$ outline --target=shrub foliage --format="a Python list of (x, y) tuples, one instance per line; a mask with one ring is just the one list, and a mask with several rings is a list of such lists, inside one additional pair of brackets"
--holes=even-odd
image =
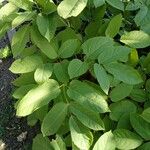
[(148, 53), (150, 44), (150, 0), (65, 0), (61, 1), (45, 0), (9, 0), (5, 6), (0, 5), (0, 36), (3, 36), (7, 30), (15, 28), (17, 31), (12, 38), (11, 49), (15, 60), (10, 67), (10, 71), (20, 76), (12, 82), (17, 87), (12, 96), (17, 99), (15, 107), (17, 116), (23, 117), (27, 115), (28, 124), (33, 126), (39, 121), (41, 125), (41, 132), (33, 140), (33, 150), (65, 150), (70, 148), (74, 150), (103, 150), (128, 149), (148, 150), (150, 146), (150, 79), (148, 79), (150, 75), (150, 53)]

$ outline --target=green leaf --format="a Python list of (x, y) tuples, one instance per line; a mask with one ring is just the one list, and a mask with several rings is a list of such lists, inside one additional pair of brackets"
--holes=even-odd
[(74, 53), (77, 52), (78, 48), (79, 50), (80, 45), (80, 41), (77, 39), (70, 39), (68, 40), (63, 43), (62, 44), (58, 52), (58, 55), (62, 58), (67, 58), (73, 56)]
[(57, 58), (57, 54), (55, 50), (51, 45), (39, 32), (36, 28), (32, 28), (31, 33), (31, 38), (35, 45), (45, 54), (48, 58), (53, 59)]
[(63, 83), (65, 83), (69, 82), (68, 68), (69, 62), (70, 61), (65, 60), (60, 63), (58, 63), (54, 64), (54, 73), (57, 79), (58, 80)]
[(136, 15), (134, 19), (135, 22), (137, 26), (139, 26), (144, 25), (147, 17), (148, 17), (149, 13), (149, 8), (144, 4), (145, 5), (142, 5), (141, 4), (140, 9)]
[(94, 112), (87, 108), (83, 106), (78, 104), (79, 103), (72, 103), (70, 107), (71, 114), (72, 112), (78, 119), (82, 124), (91, 129), (96, 131), (100, 130), (104, 130), (105, 126), (104, 128), (104, 124), (99, 115), (99, 114)]
[(57, 136), (56, 140), (52, 140), (51, 144), (54, 150), (66, 150), (66, 146), (65, 143), (62, 138), (58, 135)]
[(82, 44), (82, 48), (85, 55), (86, 54), (87, 57), (91, 59), (96, 59), (100, 53), (106, 49), (107, 49), (113, 46), (114, 42), (112, 41), (114, 40), (108, 37), (104, 37), (100, 36), (101, 37), (96, 37), (89, 39)]
[(82, 38), (77, 34), (76, 34), (75, 30), (71, 29), (73, 28), (67, 27), (66, 29), (61, 32), (59, 32), (56, 36), (56, 37), (58, 41), (58, 42), (62, 42), (63, 43), (68, 40), (73, 39), (77, 39), (81, 40)]
[(131, 91), (132, 91), (133, 87), (134, 86), (123, 83), (120, 83), (122, 84), (118, 84), (112, 91), (111, 89), (110, 96), (111, 100), (114, 102), (120, 101), (121, 100), (125, 98), (130, 95)]
[(150, 107), (147, 108), (142, 112), (141, 117), (145, 120), (150, 123)]
[(20, 87), (15, 90), (12, 96), (16, 99), (20, 99), (24, 97), (28, 92), (29, 91), (33, 88), (37, 86), (34, 84), (27, 84), (29, 85), (24, 85)]
[(141, 146), (138, 148), (136, 149), (139, 150), (149, 150), (150, 146), (150, 142), (147, 142), (145, 143)]
[(76, 59), (72, 59), (74, 60), (70, 61), (68, 68), (68, 74), (69, 72), (70, 79), (81, 76), (82, 75), (87, 72), (88, 68), (88, 64), (85, 62), (80, 61), (82, 60)]
[(43, 65), (37, 68), (34, 74), (34, 78), (36, 82), (40, 84), (46, 81), (51, 77), (53, 70), (53, 65), (50, 63), (46, 63), (48, 64), (43, 64)]
[(71, 134), (71, 138), (73, 142), (79, 149), (83, 149), (88, 150), (92, 144), (93, 140), (93, 136), (89, 129), (84, 126), (80, 123), (73, 117), (70, 117), (69, 121), (69, 125)]
[[(99, 21), (99, 17), (98, 20), (94, 19), (97, 21), (93, 21), (88, 24), (85, 30), (85, 34), (89, 37), (88, 38), (97, 36), (98, 35), (98, 31), (101, 25), (102, 25), (102, 21)], [(93, 15), (93, 17), (94, 17), (94, 16)]]
[(125, 150), (135, 149), (141, 145), (143, 141), (141, 137), (135, 133), (125, 129), (117, 129), (113, 132), (116, 142), (116, 147), (119, 149), (127, 149)]
[(61, 126), (67, 115), (68, 108), (68, 104), (61, 102), (56, 104), (55, 104), (45, 117), (42, 123), (41, 130), (44, 136), (47, 136), (55, 134)]
[(121, 117), (122, 116), (125, 114), (129, 114), (133, 112), (136, 112), (137, 108), (136, 105), (128, 100), (122, 100), (122, 101), (114, 103), (113, 102), (110, 106), (111, 113), (110, 111), (110, 118), (115, 121), (118, 121)]
[(122, 81), (127, 84), (131, 84), (133, 85), (138, 84), (142, 82), (142, 79), (139, 73), (138, 72), (138, 71), (131, 67), (121, 63), (115, 62), (111, 63), (109, 63), (104, 65), (105, 69), (110, 73), (117, 79), (121, 81)]
[(41, 14), (38, 14), (36, 21), (38, 28), (42, 36), (43, 36), (50, 42), (51, 40), (54, 36), (56, 29), (56, 21), (54, 16), (53, 15), (45, 16)]
[(140, 136), (146, 140), (150, 140), (150, 123), (149, 123), (143, 119), (140, 115), (136, 114), (131, 114), (130, 116), (130, 120), (131, 124), (134, 129)]
[(7, 4), (3, 6), (0, 10), (0, 20), (2, 21), (6, 19), (4, 18), (6, 18), (10, 15), (14, 13), (18, 8), (13, 4), (11, 3), (7, 3)]
[(138, 53), (136, 49), (132, 49), (130, 54), (129, 57), (129, 63), (134, 67), (138, 64), (139, 60), (139, 58)]
[(86, 106), (89, 109), (94, 111), (95, 112), (102, 113), (109, 112), (108, 104), (107, 103), (103, 96), (91, 86), (83, 82), (77, 81), (79, 80), (74, 80), (70, 83), (69, 88), (67, 91), (67, 93), (69, 97), (82, 105)]
[(100, 86), (105, 93), (108, 94), (110, 86), (110, 81), (107, 73), (103, 67), (102, 66), (98, 64), (94, 64), (94, 72), (98, 81), (100, 85)]
[(5, 33), (9, 30), (10, 26), (10, 23), (2, 23), (4, 24), (0, 25), (0, 38), (5, 35)]
[(122, 15), (120, 14), (115, 16), (114, 16), (109, 23), (107, 28), (105, 32), (106, 36), (114, 38), (112, 37), (115, 37), (118, 33), (119, 32), (122, 22)]
[(50, 139), (49, 141), (48, 137), (43, 137), (42, 134), (38, 134), (33, 140), (32, 150), (53, 150), (52, 145), (51, 147)]
[(28, 56), (22, 59), (18, 59), (14, 61), (9, 69), (10, 71), (16, 74), (21, 73), (26, 73), (34, 71), (37, 67), (43, 63), (41, 57), (37, 55), (31, 55), (33, 56)]
[(12, 82), (13, 84), (14, 85), (18, 87), (19, 86), (21, 86), (31, 84), (35, 84), (34, 75), (34, 73), (32, 72), (28, 73), (26, 73), (21, 75)]
[(114, 143), (116, 143), (113, 135), (111, 131), (104, 133), (98, 140), (94, 146), (93, 150), (115, 150), (116, 146), (116, 144)]
[(123, 36), (122, 34), (120, 41), (125, 44), (133, 48), (144, 48), (150, 46), (150, 35), (149, 35), (146, 33), (142, 31), (132, 31), (127, 33), (126, 32)]
[(123, 115), (122, 115), (119, 120), (117, 126), (117, 128), (122, 129), (132, 129), (130, 121), (130, 114), (128, 113)]
[(32, 10), (32, 7), (33, 3), (31, 1), (27, 0), (16, 0), (18, 1), (14, 0), (10, 0), (8, 1), (20, 8), (26, 10)]
[(32, 115), (27, 116), (27, 124), (32, 127), (35, 126), (38, 121), (38, 119), (33, 115), (35, 114), (30, 114)]
[(97, 92), (98, 92), (106, 101), (108, 97), (103, 91), (98, 84), (92, 82), (87, 80), (85, 80), (84, 83), (88, 84), (90, 86)]
[(18, 55), (22, 58), (26, 58), (24, 57), (30, 56), (36, 53), (37, 51), (37, 47), (35, 45), (31, 45), (33, 46), (27, 47)]
[(49, 103), (51, 100), (56, 98), (60, 93), (59, 85), (56, 80), (51, 79), (50, 80), (45, 82), (41, 85), (37, 86), (39, 87), (34, 88), (27, 93), (19, 103), (17, 107), (17, 116), (26, 116), (30, 114), (39, 108)]
[(114, 47), (109, 47), (111, 48), (107, 49), (100, 54), (98, 58), (99, 63), (102, 64), (106, 64), (108, 63), (117, 61), (126, 62), (128, 61), (129, 53), (131, 52), (131, 48), (129, 48), (125, 46), (112, 46)]
[(124, 3), (122, 1), (118, 0), (106, 0), (107, 3), (113, 7), (120, 10), (124, 11)]
[(15, 34), (12, 39), (11, 47), (12, 51), (14, 57), (18, 56), (24, 49), (26, 46), (27, 41), (28, 43), (29, 37), (29, 33), (30, 27), (28, 26), (24, 26), (20, 28)]
[(53, 2), (52, 0), (33, 0), (42, 8), (42, 12), (45, 14), (50, 14), (54, 12), (55, 12), (57, 7), (56, 6)]
[(27, 21), (29, 21), (33, 19), (33, 16), (35, 16), (35, 12), (33, 11), (34, 12), (30, 12), (26, 11), (28, 12), (19, 13), (17, 17), (12, 21), (12, 28), (15, 28), (23, 23)]
[(138, 102), (142, 103), (143, 102), (144, 102), (148, 99), (147, 96), (145, 89), (141, 89), (135, 88), (131, 91), (130, 96), (130, 98), (135, 101)]
[(31, 114), (34, 114), (35, 117), (42, 122), (44, 118), (48, 112), (49, 110), (49, 106), (47, 105), (49, 104), (45, 105), (41, 107), (38, 109), (33, 113)]
[(99, 7), (105, 4), (105, 0), (93, 0), (95, 7)]
[(85, 7), (86, 7), (87, 3), (88, 0), (64, 0), (58, 5), (57, 10), (59, 15), (65, 19), (73, 16), (75, 17), (79, 15)]

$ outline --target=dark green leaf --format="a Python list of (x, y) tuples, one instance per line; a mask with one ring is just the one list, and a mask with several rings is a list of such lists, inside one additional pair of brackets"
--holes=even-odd
[(55, 105), (53, 107), (48, 113), (45, 117), (42, 123), (41, 130), (44, 136), (52, 135), (56, 133), (61, 126), (63, 122), (64, 121), (67, 114), (68, 106), (68, 104), (61, 102), (59, 103), (58, 103)]
[(78, 50), (80, 45), (80, 41), (77, 39), (72, 39), (68, 40), (63, 43), (62, 44), (58, 52), (58, 55), (62, 58), (66, 58), (71, 57), (76, 51), (77, 53), (77, 49)]
[(128, 100), (122, 100), (122, 101), (114, 103), (113, 102), (110, 106), (111, 113), (110, 111), (110, 118), (115, 121), (118, 121), (121, 117), (122, 116), (125, 114), (130, 114), (128, 113), (136, 112), (137, 108), (136, 105)]
[(52, 145), (51, 147), (50, 139), (49, 141), (48, 137), (43, 137), (42, 134), (38, 134), (33, 140), (32, 150), (53, 150)]
[(55, 50), (47, 40), (40, 34), (36, 28), (35, 28), (31, 30), (31, 38), (35, 45), (45, 54), (48, 58), (53, 59), (57, 58), (57, 54)]
[(113, 17), (108, 25), (108, 26), (105, 33), (106, 35), (107, 36), (112, 37), (112, 38), (116, 36), (118, 33), (120, 29), (122, 22), (122, 15), (120, 14), (118, 15), (117, 15)]
[(43, 35), (50, 43), (50, 41), (54, 36), (56, 29), (56, 21), (54, 16), (53, 15), (45, 16), (41, 14), (38, 14), (36, 21), (38, 28), (42, 36)]
[(136, 114), (131, 114), (130, 117), (130, 121), (132, 126), (137, 133), (146, 140), (150, 140), (150, 123), (149, 123), (143, 119), (140, 115)]
[(103, 67), (102, 66), (98, 64), (94, 64), (94, 72), (98, 81), (100, 85), (100, 86), (105, 93), (108, 94), (110, 86), (110, 81), (107, 73)]
[(56, 77), (60, 82), (65, 83), (69, 81), (68, 69), (69, 61), (65, 60), (60, 63), (58, 63), (54, 64), (54, 73)]

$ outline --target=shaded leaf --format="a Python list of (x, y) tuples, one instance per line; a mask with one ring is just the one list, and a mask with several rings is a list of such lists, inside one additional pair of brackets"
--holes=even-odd
[(38, 28), (42, 36), (43, 35), (50, 43), (50, 41), (54, 36), (56, 29), (56, 21), (53, 15), (45, 16), (41, 14), (38, 14), (36, 21)]
[(134, 113), (130, 115), (130, 121), (132, 126), (137, 133), (146, 140), (150, 140), (150, 123), (149, 123), (143, 119), (140, 115), (136, 114), (134, 114)]
[(49, 137), (43, 137), (42, 134), (38, 134), (33, 140), (32, 150), (43, 150), (41, 149), (46, 150), (53, 150), (49, 139), (47, 138)]
[(69, 61), (65, 60), (60, 63), (58, 63), (54, 64), (54, 73), (57, 79), (58, 80), (63, 83), (65, 83), (69, 81), (69, 77), (68, 70)]
[(72, 59), (74, 60), (70, 61), (68, 68), (68, 73), (70, 77), (70, 79), (81, 76), (82, 75), (87, 72), (88, 68), (88, 64), (85, 62), (80, 61), (82, 60), (76, 59)]
[(113, 102), (110, 106), (111, 113), (110, 111), (110, 118), (115, 121), (118, 121), (121, 117), (122, 116), (125, 114), (129, 114), (133, 112), (136, 112), (137, 108), (136, 105), (128, 100), (122, 100), (122, 101), (114, 103)]
[(27, 41), (28, 43), (29, 37), (29, 30), (30, 30), (29, 26), (24, 26), (20, 28), (15, 34), (12, 39), (11, 48), (12, 48), (12, 52), (14, 57), (18, 56), (24, 49), (26, 46)]
[(103, 91), (107, 94), (108, 94), (110, 86), (110, 81), (107, 73), (104, 68), (100, 65), (98, 64), (94, 64), (94, 72), (99, 83)]
[(62, 58), (66, 58), (70, 57), (78, 50), (80, 45), (80, 41), (77, 39), (70, 39), (68, 40), (63, 43), (62, 44), (58, 52), (58, 55)]
[(120, 14), (115, 16), (114, 16), (109, 23), (107, 28), (105, 32), (106, 36), (112, 37), (112, 38), (116, 36), (118, 33), (120, 29), (122, 22), (122, 15)]
[(55, 104), (45, 117), (42, 123), (41, 130), (44, 136), (47, 136), (55, 134), (61, 126), (63, 122), (64, 121), (67, 114), (68, 106), (68, 104), (61, 102), (56, 104)]
[(47, 40), (40, 34), (36, 28), (35, 28), (31, 30), (31, 38), (35, 45), (45, 54), (48, 58), (53, 59), (57, 58), (57, 54), (55, 50)]

